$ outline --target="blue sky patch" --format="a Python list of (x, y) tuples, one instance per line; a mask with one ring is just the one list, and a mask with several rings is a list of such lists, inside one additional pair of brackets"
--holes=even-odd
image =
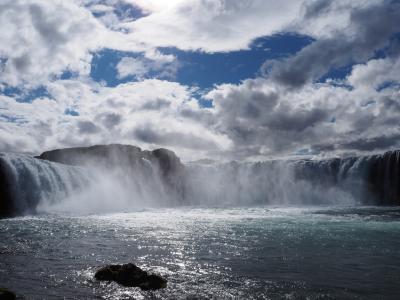
[(69, 108), (67, 108), (64, 112), (65, 115), (75, 116), (79, 116), (80, 115), (79, 112)]
[(13, 87), (7, 87), (2, 90), (2, 94), (9, 97), (13, 97), (17, 102), (25, 102), (30, 103), (34, 100), (40, 98), (44, 98), (46, 97), (51, 98), (51, 96), (48, 92), (46, 88), (44, 86), (40, 86), (38, 87), (30, 90)]
[[(236, 84), (247, 78), (253, 78), (259, 75), (260, 68), (265, 61), (269, 59), (280, 59), (294, 54), (313, 41), (312, 39), (306, 36), (291, 34), (277, 35), (257, 39), (250, 45), (250, 49), (246, 50), (223, 53), (206, 53), (198, 51), (184, 51), (174, 48), (160, 48), (159, 51), (166, 55), (171, 54), (177, 57), (179, 65), (175, 78), (167, 78), (182, 84), (192, 86), (197, 86), (201, 89), (206, 89), (211, 88), (215, 85), (225, 83), (232, 83)], [(120, 60), (124, 57), (131, 57), (144, 59), (143, 55), (139, 53), (117, 51), (108, 49), (104, 49), (94, 55), (91, 71), (91, 77), (98, 82), (102, 82), (109, 87), (113, 87), (119, 84), (131, 81), (136, 81), (135, 76), (128, 76), (122, 79), (118, 78), (118, 73), (116, 67)], [(162, 70), (158, 71), (151, 70), (146, 76), (146, 78), (158, 78)]]
[(291, 34), (285, 35), (278, 35), (256, 39), (250, 46), (250, 50), (246, 50), (223, 53), (207, 53), (196, 51), (184, 51), (172, 48), (165, 48), (161, 49), (162, 53), (175, 55), (182, 66), (178, 71), (176, 80), (181, 84), (198, 86), (201, 88), (210, 88), (216, 85), (224, 83), (231, 83), (236, 84), (245, 79), (256, 77), (259, 73), (260, 68), (265, 61), (271, 59), (278, 59), (292, 55), (299, 51), (304, 47), (313, 41), (309, 37)]

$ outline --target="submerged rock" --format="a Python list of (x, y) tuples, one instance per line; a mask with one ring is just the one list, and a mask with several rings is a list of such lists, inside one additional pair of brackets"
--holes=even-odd
[(2, 288), (0, 288), (0, 300), (12, 300), (16, 299), (16, 295), (12, 292), (6, 289)]
[(154, 290), (164, 288), (167, 286), (167, 280), (166, 280), (160, 276), (153, 274), (149, 274), (145, 271), (135, 265), (131, 263), (120, 265), (109, 265), (102, 268), (98, 270), (95, 274), (95, 279), (103, 281), (114, 281), (124, 286), (131, 287), (138, 287), (144, 290)]

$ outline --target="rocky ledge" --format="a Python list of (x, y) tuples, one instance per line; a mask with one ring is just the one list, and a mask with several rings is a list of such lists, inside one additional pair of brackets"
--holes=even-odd
[(2, 288), (0, 288), (0, 300), (12, 300), (16, 299), (16, 295), (12, 292), (6, 289)]
[(114, 281), (121, 285), (128, 287), (138, 287), (144, 290), (155, 290), (167, 287), (167, 280), (158, 275), (153, 274), (149, 274), (145, 271), (135, 265), (131, 263), (127, 264), (119, 265), (109, 265), (102, 268), (98, 270), (95, 274), (95, 279), (103, 281)]

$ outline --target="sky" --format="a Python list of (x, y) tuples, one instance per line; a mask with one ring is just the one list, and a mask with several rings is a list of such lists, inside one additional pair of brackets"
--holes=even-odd
[(0, 150), (38, 154), (49, 149), (116, 143), (136, 145), (144, 149), (168, 148), (174, 151), (185, 161), (207, 158), (218, 160), (245, 160), (250, 161), (287, 158), (320, 158), (378, 153), (400, 148), (400, 1), (370, 0), (279, 0), (51, 0), (1, 0), (0, 6)]

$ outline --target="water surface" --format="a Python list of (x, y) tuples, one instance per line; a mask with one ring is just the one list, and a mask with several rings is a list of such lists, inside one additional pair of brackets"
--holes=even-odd
[[(140, 299), (145, 298), (193, 299), (204, 298), (277, 299), (400, 299), (400, 208), (357, 207), (327, 208), (285, 208), (260, 207), (256, 208), (216, 209), (190, 208), (151, 210), (129, 213), (81, 216), (67, 215), (46, 215), (0, 220), (0, 284), (29, 299), (75, 298), (86, 299)], [(124, 288), (114, 283), (97, 282), (92, 278), (96, 269), (106, 264), (133, 262), (144, 269), (158, 273), (167, 278), (169, 288), (154, 292), (144, 292), (136, 288)]]

